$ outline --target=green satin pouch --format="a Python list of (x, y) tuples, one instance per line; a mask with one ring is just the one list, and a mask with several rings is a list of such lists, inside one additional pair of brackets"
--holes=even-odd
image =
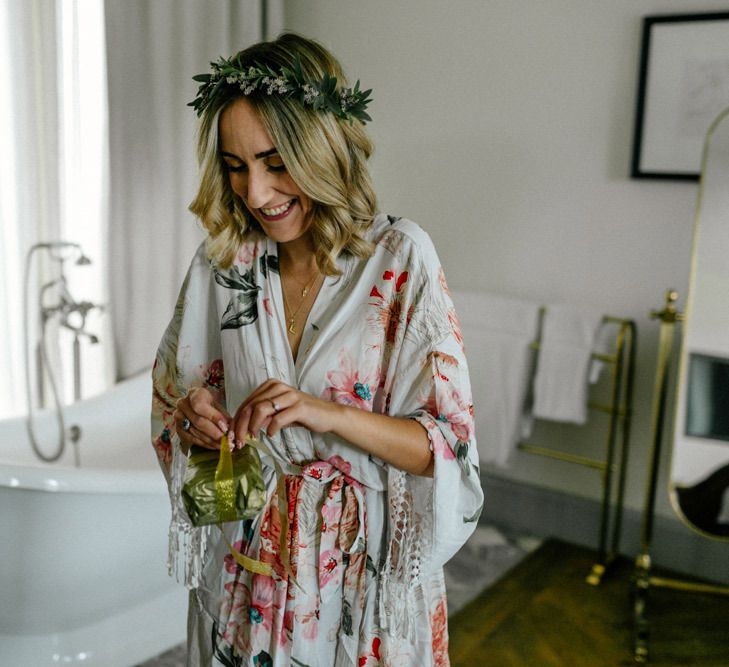
[(193, 446), (190, 451), (182, 492), (182, 500), (191, 522), (196, 526), (253, 518), (260, 512), (266, 501), (265, 488), (259, 454), (255, 446), (247, 445), (230, 453), (227, 443), (227, 438), (223, 438), (220, 451)]

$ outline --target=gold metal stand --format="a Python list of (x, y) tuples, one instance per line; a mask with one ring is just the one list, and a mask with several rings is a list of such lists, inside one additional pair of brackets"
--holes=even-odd
[(660, 319), (660, 330), (656, 372), (653, 395), (651, 427), (651, 451), (644, 509), (642, 519), (640, 552), (636, 558), (632, 584), (634, 627), (634, 658), (636, 662), (645, 663), (648, 657), (648, 645), (649, 627), (646, 613), (648, 592), (651, 586), (669, 588), (692, 592), (729, 595), (729, 588), (713, 585), (655, 576), (651, 574), (650, 546), (652, 541), (655, 504), (668, 386), (668, 377), (676, 322), (681, 321), (684, 315), (676, 310), (677, 292), (673, 290), (668, 290), (664, 310), (651, 312), (651, 319)]
[[(609, 415), (606, 440), (605, 457), (602, 461), (524, 442), (518, 445), (521, 450), (534, 454), (595, 469), (601, 473), (603, 493), (598, 543), (597, 558), (585, 580), (592, 585), (599, 585), (604, 575), (618, 553), (621, 530), (627, 461), (629, 445), (635, 360), (636, 326), (634, 321), (606, 316), (602, 322), (619, 325), (612, 354), (593, 354), (593, 359), (599, 360), (610, 366), (610, 387), (611, 399), (608, 405), (592, 402), (588, 404), (589, 409)], [(533, 346), (535, 350), (540, 346), (538, 341)]]

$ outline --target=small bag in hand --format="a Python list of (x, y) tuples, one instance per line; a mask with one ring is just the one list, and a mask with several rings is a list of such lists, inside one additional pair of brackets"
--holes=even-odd
[(253, 518), (260, 512), (266, 501), (266, 493), (259, 454), (255, 446), (247, 445), (231, 453), (226, 436), (221, 439), (220, 452), (196, 446), (191, 446), (182, 492), (182, 500), (191, 522), (196, 526)]

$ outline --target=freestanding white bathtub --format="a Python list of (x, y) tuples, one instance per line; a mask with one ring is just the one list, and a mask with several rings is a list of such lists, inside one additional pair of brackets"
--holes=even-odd
[[(69, 442), (60, 462), (43, 465), (32, 453), (23, 418), (0, 421), (0, 667), (43, 667), (69, 664), (99, 667), (130, 667), (184, 640), (187, 597), (185, 589), (168, 577), (166, 570), (167, 532), (170, 511), (165, 483), (149, 441), (149, 411), (152, 390), (148, 372), (119, 384), (107, 393), (66, 408), (66, 425), (78, 424), (82, 430), (79, 446), (81, 469), (73, 467), (73, 448)], [(38, 417), (41, 450), (51, 454), (56, 444), (55, 423), (49, 414)]]

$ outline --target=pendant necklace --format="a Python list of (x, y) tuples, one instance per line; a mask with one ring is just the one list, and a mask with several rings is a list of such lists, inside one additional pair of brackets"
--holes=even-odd
[(295, 335), (297, 334), (297, 330), (295, 326), (296, 318), (304, 304), (309, 293), (319, 275), (318, 267), (309, 281), (303, 288), (301, 292), (301, 299), (297, 307), (293, 312), (289, 305), (285, 289), (282, 282), (282, 292), (284, 300), (285, 311), (288, 311), (288, 325), (287, 329), (289, 333)]

